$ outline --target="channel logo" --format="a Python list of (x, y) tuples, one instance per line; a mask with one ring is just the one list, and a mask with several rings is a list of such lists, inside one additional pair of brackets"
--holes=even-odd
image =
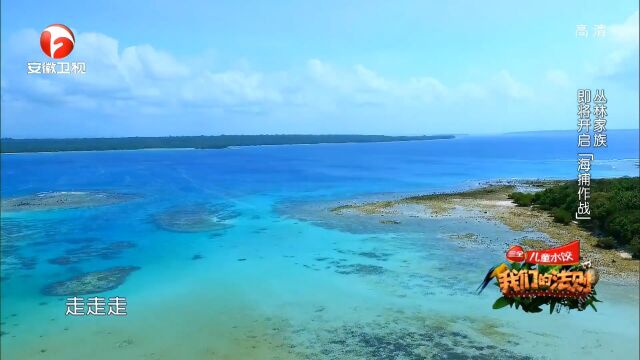
[(74, 34), (67, 26), (60, 24), (53, 24), (44, 29), (41, 34), (40, 41), (40, 45), (43, 52), (49, 57), (55, 59), (60, 59), (64, 58), (70, 54), (74, 48), (75, 40)]

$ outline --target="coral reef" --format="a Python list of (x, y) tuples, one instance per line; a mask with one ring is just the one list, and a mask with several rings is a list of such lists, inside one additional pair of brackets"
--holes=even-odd
[(30, 195), (3, 199), (1, 203), (1, 209), (8, 212), (15, 211), (38, 211), (62, 209), (100, 206), (120, 203), (136, 199), (137, 195), (104, 192), (96, 191), (80, 191), (76, 192), (46, 192)]
[(239, 215), (231, 209), (229, 205), (223, 204), (206, 205), (202, 204), (195, 204), (188, 206), (171, 208), (153, 216), (153, 223), (158, 227), (164, 230), (176, 232), (204, 232), (224, 229), (231, 226), (230, 221)]
[(112, 259), (117, 257), (124, 250), (136, 247), (135, 243), (128, 241), (118, 241), (104, 244), (98, 242), (92, 242), (72, 249), (66, 250), (64, 255), (47, 260), (49, 263), (59, 265), (69, 265), (93, 259)]
[(114, 267), (103, 270), (84, 273), (66, 280), (52, 283), (44, 287), (42, 290), (43, 295), (56, 296), (73, 296), (87, 294), (94, 294), (103, 292), (114, 289), (123, 284), (131, 273), (140, 269), (138, 266), (122, 266), (120, 267)]

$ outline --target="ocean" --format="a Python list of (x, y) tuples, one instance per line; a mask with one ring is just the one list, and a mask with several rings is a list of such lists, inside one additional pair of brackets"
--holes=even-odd
[[(543, 132), (484, 136), (460, 136), (455, 139), (412, 142), (239, 147), (216, 150), (169, 150), (2, 154), (1, 191), (3, 199), (46, 192), (89, 192), (129, 194), (132, 200), (110, 205), (69, 209), (2, 213), (1, 354), (3, 359), (416, 359), (422, 358), (599, 359), (638, 359), (639, 288), (601, 281), (598, 285), (598, 311), (527, 314), (513, 310), (490, 308), (500, 292), (491, 286), (478, 296), (473, 292), (491, 266), (502, 260), (506, 246), (526, 237), (542, 236), (528, 231), (514, 231), (499, 223), (467, 218), (428, 219), (411, 226), (377, 226), (325, 220), (329, 205), (357, 199), (452, 191), (473, 188), (490, 181), (528, 179), (574, 179), (577, 174), (577, 134), (573, 132)], [(48, 294), (51, 284), (90, 272), (118, 267), (138, 267), (114, 288), (97, 294), (104, 298), (116, 296), (127, 298), (127, 316), (65, 316), (66, 296)], [(638, 130), (610, 130), (607, 148), (596, 151), (592, 174), (595, 178), (638, 176)], [(474, 233), (491, 243), (488, 247), (461, 246), (447, 237), (452, 234)]]

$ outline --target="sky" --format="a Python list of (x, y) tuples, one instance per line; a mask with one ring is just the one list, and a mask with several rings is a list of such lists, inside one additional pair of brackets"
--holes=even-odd
[[(639, 119), (638, 1), (420, 1), (222, 1), (66, 1), (31, 2), (14, 0), (1, 2), (1, 137), (27, 138), (247, 134), (382, 134), (386, 135), (473, 134), (576, 129), (578, 88), (606, 89), (609, 129), (638, 129)], [(40, 31), (56, 22), (72, 28), (76, 39), (73, 52), (62, 61), (86, 63), (86, 75), (27, 74), (27, 63), (52, 61), (39, 48)], [(576, 36), (576, 25), (588, 25), (588, 37)], [(605, 35), (597, 39), (595, 25), (605, 25)]]

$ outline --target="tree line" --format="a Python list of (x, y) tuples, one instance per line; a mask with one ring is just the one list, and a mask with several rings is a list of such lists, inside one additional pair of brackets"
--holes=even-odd
[[(577, 220), (579, 226), (587, 229), (599, 238), (597, 246), (608, 249), (617, 248), (628, 250), (636, 258), (640, 258), (640, 177), (626, 177), (613, 179), (592, 179), (590, 185), (590, 202), (591, 220)], [(578, 206), (578, 185), (576, 180), (552, 186), (542, 191), (534, 193), (513, 192), (510, 196), (518, 206), (532, 206), (550, 212), (556, 222), (567, 224), (574, 220), (576, 210)]]
[(446, 139), (453, 139), (454, 135), (410, 136), (358, 135), (218, 135), (216, 136), (184, 136), (150, 137), (96, 138), (42, 139), (22, 139), (4, 138), (0, 140), (0, 152), (6, 153), (77, 151), (125, 150), (154, 149), (191, 148), (198, 149), (218, 149), (233, 146), (278, 145), (307, 144), (334, 143), (349, 143), (411, 141)]

